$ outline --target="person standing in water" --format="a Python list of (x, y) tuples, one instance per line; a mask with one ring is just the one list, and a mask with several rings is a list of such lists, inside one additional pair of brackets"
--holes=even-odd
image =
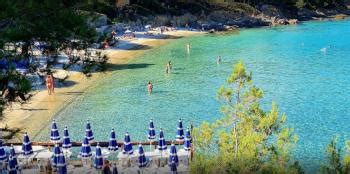
[(217, 60), (217, 64), (221, 64), (222, 58), (221, 60), (221, 56), (218, 56)]
[(191, 44), (189, 43), (187, 43), (187, 52), (189, 53), (191, 48)]
[(152, 85), (151, 81), (149, 81), (147, 87), (149, 95), (150, 94), (152, 94), (153, 88), (153, 83)]
[(167, 74), (170, 73), (170, 72), (172, 68), (172, 66), (171, 61), (169, 61), (166, 66), (166, 72)]

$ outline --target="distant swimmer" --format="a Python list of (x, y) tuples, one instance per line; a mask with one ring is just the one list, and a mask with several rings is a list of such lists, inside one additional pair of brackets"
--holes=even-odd
[(222, 58), (221, 60), (221, 56), (218, 56), (217, 60), (217, 64), (221, 64)]
[(172, 70), (172, 62), (170, 60), (168, 63), (170, 70)]
[(187, 43), (187, 52), (189, 53), (191, 48), (191, 44), (189, 43)]
[(323, 48), (321, 48), (320, 51), (324, 53), (328, 52), (327, 51), (327, 48), (325, 47)]
[(153, 88), (153, 83), (152, 85), (151, 81), (149, 81), (147, 87), (149, 95), (150, 94), (152, 94)]
[(166, 65), (166, 72), (167, 74), (170, 73), (170, 72), (172, 68), (172, 64), (170, 60)]

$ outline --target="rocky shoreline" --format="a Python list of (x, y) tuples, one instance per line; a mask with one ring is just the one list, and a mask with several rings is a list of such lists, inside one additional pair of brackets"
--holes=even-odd
[(248, 28), (266, 26), (286, 25), (299, 23), (301, 21), (333, 19), (342, 19), (349, 15), (350, 15), (350, 8), (347, 6), (340, 6), (330, 9), (319, 8), (311, 10), (312, 9), (303, 8), (299, 9), (295, 7), (278, 6), (274, 5), (266, 4), (255, 7), (240, 3), (236, 3), (233, 5), (228, 6), (212, 5), (205, 7), (198, 7), (195, 12), (188, 10), (183, 10), (181, 15), (174, 15), (154, 14), (150, 15), (140, 14), (135, 7), (125, 7), (124, 12), (129, 15), (132, 20), (123, 21), (124, 24), (130, 26), (136, 30), (141, 26), (148, 24), (155, 26), (162, 26), (185, 27), (195, 30), (208, 30), (223, 31), (230, 30), (234, 28)]

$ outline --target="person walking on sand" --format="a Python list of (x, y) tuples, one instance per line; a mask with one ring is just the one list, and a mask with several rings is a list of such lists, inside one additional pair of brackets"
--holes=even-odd
[(54, 82), (54, 78), (52, 73), (50, 73), (49, 76), (52, 86), (51, 84), (51, 93), (54, 93), (55, 83)]
[(49, 95), (51, 95), (52, 89), (52, 85), (53, 87), (52, 81), (50, 75), (47, 75), (46, 80), (45, 78), (46, 85), (48, 92)]
[(152, 94), (153, 88), (153, 83), (152, 85), (151, 81), (149, 81), (147, 87), (149, 95), (150, 94)]

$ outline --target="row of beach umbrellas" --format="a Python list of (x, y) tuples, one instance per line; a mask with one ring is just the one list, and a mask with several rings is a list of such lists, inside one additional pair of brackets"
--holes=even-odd
[[(67, 173), (67, 166), (64, 154), (58, 144), (61, 140), (56, 122), (54, 119), (51, 126), (50, 137), (50, 141), (55, 143), (54, 150), (53, 149), (54, 155), (52, 159), (52, 166), (57, 168), (58, 173), (62, 173), (63, 174)], [(7, 168), (10, 173), (16, 173), (19, 168), (17, 160), (16, 153), (13, 146), (11, 145), (8, 157), (0, 140), (0, 163), (7, 161), (8, 163)], [(81, 158), (86, 159), (92, 157), (92, 152), (90, 142), (94, 140), (93, 131), (92, 133), (91, 124), (87, 120), (85, 133), (85, 137), (82, 143), (81, 149), (79, 154)], [(191, 136), (189, 128), (184, 132), (181, 118), (178, 123), (176, 138), (177, 141), (184, 141), (184, 150), (189, 151), (191, 147)], [(22, 149), (22, 154), (28, 157), (32, 155), (33, 151), (31, 142), (27, 133), (24, 134)], [(103, 157), (101, 148), (97, 142), (95, 155), (94, 160), (94, 167), (97, 169), (101, 169), (103, 164)], [(178, 160), (176, 146), (172, 143), (170, 150), (170, 154), (169, 161), (171, 162), (170, 167), (172, 171), (176, 170), (176, 165), (178, 164)], [(123, 153), (129, 155), (133, 154), (133, 148), (131, 142), (130, 136), (127, 131), (124, 138), (124, 143)], [(109, 151), (114, 152), (118, 151), (118, 146), (114, 129), (111, 130), (108, 148)], [(66, 125), (64, 132), (62, 143), (62, 149), (68, 151), (69, 151), (72, 146), (69, 136), (68, 129)], [(143, 148), (141, 144), (139, 144), (138, 151), (138, 159), (140, 168), (147, 166), (147, 160), (145, 156)], [(164, 136), (163, 130), (160, 128), (158, 143), (158, 150), (162, 152), (167, 150), (167, 145)], [(148, 134), (148, 140), (151, 142), (156, 139), (156, 135), (153, 121), (150, 119)]]
[[(177, 141), (184, 141), (184, 149), (189, 152), (191, 145), (191, 136), (189, 128), (184, 132), (182, 120), (180, 119), (178, 123), (176, 138)], [(60, 143), (61, 139), (59, 133), (55, 120), (54, 119), (51, 126), (50, 137), (50, 141), (54, 143)], [(95, 139), (94, 137), (90, 122), (87, 120), (85, 132), (85, 137), (82, 144), (88, 144)], [(117, 143), (115, 131), (112, 127), (109, 140), (108, 150), (114, 152), (119, 150)], [(123, 152), (126, 154), (132, 154), (133, 152), (130, 136), (127, 131), (124, 138), (124, 147)], [(72, 145), (70, 140), (67, 125), (64, 129), (64, 134), (62, 142), (62, 149), (70, 149)], [(156, 134), (154, 125), (153, 120), (150, 120), (148, 134), (148, 140), (151, 142), (155, 141), (156, 137)], [(167, 147), (162, 128), (161, 127), (159, 134), (159, 139), (158, 150), (163, 151), (167, 149)], [(82, 157), (86, 156), (86, 152), (82, 152)]]
[[(16, 174), (19, 169), (19, 166), (16, 153), (13, 145), (10, 146), (9, 154), (7, 155), (5, 151), (4, 147), (1, 140), (0, 141), (0, 164), (5, 163), (3, 162), (8, 162), (7, 169), (9, 174)], [(29, 141), (29, 137), (26, 132), (24, 135), (24, 141), (22, 147), (22, 154), (25, 156), (29, 156), (33, 154), (33, 152), (30, 140)], [(63, 162), (65, 163), (64, 160)]]

